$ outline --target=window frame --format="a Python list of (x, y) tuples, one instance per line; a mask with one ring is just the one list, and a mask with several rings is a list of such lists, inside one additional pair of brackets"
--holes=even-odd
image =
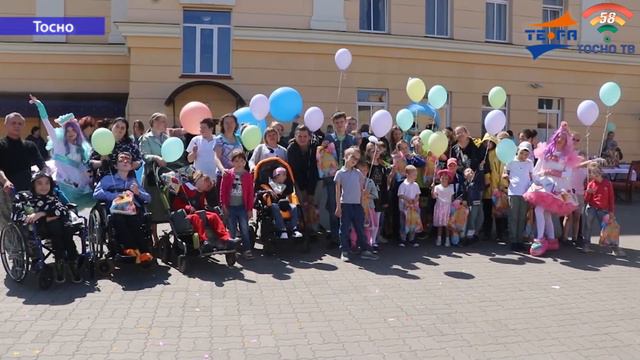
[[(357, 116), (359, 124), (363, 124), (367, 123), (370, 124), (373, 113), (371, 110), (371, 108), (376, 107), (381, 107), (381, 104), (384, 104), (383, 109), (388, 110), (389, 104), (389, 90), (385, 88), (356, 88), (356, 96), (355, 113), (359, 115)], [(361, 91), (384, 92), (384, 96), (385, 100), (384, 102), (372, 102), (368, 101), (360, 102), (358, 96)], [(370, 115), (368, 120), (364, 121), (364, 119), (360, 119), (359, 113), (360, 115), (359, 106), (369, 106), (370, 108)]]
[[(191, 9), (183, 9), (183, 18), (185, 12), (208, 12), (229, 13), (229, 25), (215, 24), (202, 24), (182, 23), (181, 33), (182, 39), (182, 58), (181, 74), (189, 76), (193, 75), (214, 76), (231, 76), (233, 68), (233, 18), (233, 13), (229, 10), (213, 10)], [(212, 72), (201, 71), (200, 61), (201, 51), (200, 40), (201, 42), (201, 31), (205, 29), (213, 30), (212, 59)], [(218, 72), (218, 58), (219, 30), (222, 28), (229, 28), (229, 73), (224, 73)], [(185, 72), (184, 65), (185, 40), (184, 36), (186, 26), (195, 28), (195, 72)]]
[[(359, 23), (359, 31), (362, 32), (370, 33), (385, 34), (389, 33), (389, 0), (364, 0), (369, 2), (372, 9), (371, 13), (371, 17), (370, 22), (372, 28), (374, 23), (373, 18), (374, 17), (373, 10), (373, 1), (383, 1), (385, 6), (384, 7), (385, 11), (384, 18), (384, 30), (362, 29)], [(359, 13), (360, 18), (361, 16), (362, 9), (359, 9), (360, 15)], [(361, 0), (359, 2), (360, 5)]]
[[(544, 17), (546, 11), (559, 11), (559, 17), (563, 16), (565, 12), (565, 8), (566, 2), (565, 0), (561, 0), (562, 4), (561, 6), (555, 5), (549, 5), (545, 4), (543, 0), (542, 5), (542, 22), (545, 22)], [(567, 40), (567, 37), (563, 37), (565, 38), (559, 39), (551, 40), (547, 38), (546, 43), (549, 44), (555, 43), (562, 44), (566, 44)], [(558, 28), (546, 28), (549, 32), (553, 29), (566, 29), (566, 27), (562, 27)]]
[[(537, 114), (550, 115), (557, 115), (555, 127), (550, 129), (554, 131), (558, 128), (563, 120), (563, 116), (564, 98), (552, 97), (544, 97), (538, 96)], [(540, 100), (544, 100), (551, 100), (555, 103), (557, 100), (558, 109), (545, 109), (539, 107)], [(536, 125), (536, 129), (538, 130), (539, 136), (538, 136), (540, 141), (547, 141), (549, 134), (547, 131), (546, 127), (543, 129), (539, 127), (537, 122)], [(539, 130), (544, 130), (544, 136), (541, 136), (541, 131)]]
[(488, 14), (486, 11), (486, 4), (491, 3), (495, 5), (506, 5), (505, 18), (505, 39), (501, 40), (495, 39), (496, 30), (496, 26), (497, 22), (496, 23), (495, 9), (494, 12), (494, 39), (487, 39), (487, 29), (485, 25), (485, 41), (495, 43), (510, 43), (510, 0), (485, 0), (485, 24)]
[(488, 113), (493, 110), (501, 110), (505, 113), (506, 121), (504, 129), (500, 131), (505, 131), (510, 129), (510, 95), (508, 95), (504, 105), (500, 109), (495, 109), (489, 105), (489, 106), (485, 105), (484, 99), (486, 98), (488, 104), (488, 94), (483, 93), (481, 99), (481, 121), (480, 128), (481, 136), (484, 136), (486, 132), (485, 126), (484, 124), (486, 115), (484, 113), (486, 110), (488, 115)]
[[(447, 35), (429, 34), (428, 29), (429, 17), (428, 19), (429, 14), (426, 12), (428, 8), (427, 2), (434, 1), (434, 7), (436, 10), (434, 15), (437, 15), (438, 5), (438, 0), (425, 0), (425, 31), (426, 36), (430, 37), (439, 38), (451, 38), (451, 22), (452, 18), (451, 16), (452, 0), (447, 0)], [(437, 20), (437, 16), (434, 16), (435, 23), (434, 28), (437, 33), (438, 24)]]

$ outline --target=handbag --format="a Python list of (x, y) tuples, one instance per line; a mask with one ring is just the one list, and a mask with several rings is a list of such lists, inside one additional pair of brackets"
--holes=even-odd
[(125, 191), (119, 195), (113, 200), (109, 211), (113, 214), (118, 214), (131, 216), (137, 214), (137, 209), (134, 201), (134, 197), (133, 193), (129, 191)]

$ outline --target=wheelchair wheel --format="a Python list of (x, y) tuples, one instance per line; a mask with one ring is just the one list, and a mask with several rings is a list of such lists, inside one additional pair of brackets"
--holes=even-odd
[(106, 220), (106, 212), (101, 207), (97, 206), (92, 209), (89, 216), (88, 225), (88, 240), (89, 248), (94, 264), (104, 257), (104, 248), (108, 231), (105, 226)]
[(234, 266), (237, 260), (237, 257), (235, 252), (233, 253), (229, 253), (225, 254), (225, 259), (228, 266), (230, 267)]
[(52, 266), (48, 265), (45, 265), (43, 269), (38, 273), (38, 285), (41, 290), (48, 290), (53, 285), (54, 279), (54, 272)]
[(158, 254), (160, 259), (163, 263), (168, 264), (170, 261), (172, 256), (171, 256), (173, 251), (172, 249), (172, 245), (169, 240), (169, 236), (164, 236), (159, 239)]
[(6, 273), (16, 282), (22, 282), (25, 278), (29, 269), (29, 258), (27, 253), (25, 240), (18, 226), (14, 224), (7, 224), (0, 235), (0, 256)]
[(96, 264), (96, 269), (97, 271), (99, 276), (104, 277), (109, 275), (113, 272), (114, 268), (113, 264), (110, 260), (106, 259), (100, 259)]
[(186, 256), (184, 255), (178, 255), (177, 258), (176, 264), (179, 271), (184, 274), (188, 271), (188, 260)]

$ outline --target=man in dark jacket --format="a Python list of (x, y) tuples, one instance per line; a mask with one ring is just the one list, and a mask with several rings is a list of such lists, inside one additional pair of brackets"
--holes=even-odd
[(35, 126), (31, 129), (30, 134), (26, 138), (27, 141), (32, 141), (37, 147), (42, 157), (45, 161), (49, 159), (49, 154), (46, 148), (46, 141), (41, 135), (40, 127)]
[[(287, 158), (295, 179), (297, 193), (304, 210), (308, 222), (311, 218), (311, 213), (315, 211), (315, 206), (314, 196), (317, 183), (319, 179), (316, 158), (316, 150), (317, 144), (312, 141), (312, 134), (308, 127), (304, 125), (300, 125), (296, 127), (294, 139), (289, 145), (287, 149)], [(316, 224), (311, 220), (309, 226), (313, 229)]]

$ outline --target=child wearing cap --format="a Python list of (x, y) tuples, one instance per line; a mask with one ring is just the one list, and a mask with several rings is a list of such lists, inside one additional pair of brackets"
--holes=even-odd
[[(436, 174), (440, 180), (440, 184), (435, 186), (432, 192), (432, 196), (436, 201), (433, 219), (433, 226), (437, 228), (437, 233), (436, 246), (441, 246), (442, 244), (443, 229), (446, 229), (448, 225), (451, 208), (454, 192), (454, 190), (450, 183), (452, 179), (452, 173), (448, 170), (441, 170)], [(446, 238), (445, 244), (446, 248), (450, 246), (450, 238), (445, 234)]]
[(506, 166), (503, 177), (509, 181), (508, 193), (510, 210), (509, 215), (509, 225), (508, 225), (511, 250), (516, 251), (525, 251), (523, 235), (527, 219), (527, 212), (528, 206), (523, 196), (530, 186), (533, 179), (533, 163), (530, 159), (530, 154), (533, 148), (529, 142), (524, 141), (519, 144), (516, 158)]

